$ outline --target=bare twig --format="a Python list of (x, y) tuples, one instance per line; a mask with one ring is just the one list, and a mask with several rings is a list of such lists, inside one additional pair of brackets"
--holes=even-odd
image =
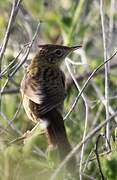
[(15, 118), (19, 111), (19, 107), (15, 114), (12, 120), (9, 120), (8, 117), (7, 118), (5, 114), (2, 113), (4, 112), (0, 112), (0, 114), (4, 120), (6, 120), (8, 122), (8, 126), (4, 129), (0, 132), (0, 134), (1, 134), (6, 131), (8, 127), (9, 126), (19, 134), (21, 135), (21, 133), (17, 127), (16, 127), (14, 123), (13, 125), (13, 122)]
[[(79, 82), (85, 79), (86, 78), (87, 78), (91, 75), (92, 71), (91, 71), (84, 73), (84, 74), (79, 76), (75, 76), (76, 80)], [(73, 87), (73, 83), (74, 83), (72, 78), (70, 76), (68, 80), (67, 81), (67, 85), (66, 83), (67, 88), (67, 92), (71, 90), (72, 85)], [(94, 77), (98, 76), (99, 75), (104, 74), (105, 71), (104, 66), (103, 68), (98, 70), (94, 75)], [(116, 69), (117, 67), (117, 63), (112, 63), (114, 64), (110, 64), (110, 68), (112, 69)]]
[(91, 160), (92, 158), (91, 157), (93, 152), (94, 154), (94, 147), (89, 154), (87, 160), (84, 162), (82, 162), (82, 166), (84, 164), (83, 172), (85, 172), (85, 170), (88, 164)]
[[(108, 63), (109, 63), (108, 61), (105, 65), (105, 105), (106, 115), (106, 119), (110, 118), (109, 117), (109, 72)], [(104, 22), (104, 4), (103, 0), (100, 0), (100, 13), (101, 19), (102, 31), (103, 41), (104, 57), (104, 62), (105, 62), (107, 58), (107, 54), (106, 39), (105, 29)], [(110, 138), (110, 127), (109, 122), (106, 127), (106, 134), (108, 141)]]
[(111, 0), (110, 3), (110, 11), (109, 15), (110, 13), (109, 18), (109, 33), (108, 44), (107, 48), (108, 52), (108, 54), (110, 54), (111, 46), (112, 38), (113, 30), (114, 20), (114, 16), (115, 4), (115, 0)]
[(102, 171), (100, 160), (98, 150), (99, 141), (102, 136), (101, 133), (97, 138), (95, 148), (94, 150), (96, 157), (99, 169), (101, 176), (102, 180), (105, 180), (105, 178)]
[(20, 92), (20, 87), (16, 88), (12, 88), (6, 89), (1, 93), (1, 95), (10, 94), (15, 94)]
[(56, 178), (56, 177), (63, 167), (70, 159), (77, 151), (78, 153), (78, 151), (82, 146), (84, 144), (90, 139), (95, 135), (93, 134), (95, 134), (104, 126), (116, 116), (117, 116), (117, 111), (115, 114), (110, 117), (110, 118), (106, 120), (101, 123), (87, 135), (84, 140), (79, 143), (79, 144), (74, 147), (72, 151), (68, 154), (64, 160), (55, 171), (52, 176), (51, 179), (51, 180), (55, 180)]
[(109, 151), (107, 153), (111, 152), (111, 146), (108, 140), (108, 139), (105, 138), (107, 137), (102, 134), (99, 134), (97, 138), (94, 151), (96, 156), (97, 161), (99, 169), (102, 179), (102, 180), (106, 179), (105, 178), (102, 171), (100, 160), (100, 156), (98, 152), (99, 142), (102, 137), (105, 141), (106, 140), (108, 147)]
[(2, 87), (0, 91), (0, 95), (1, 95), (8, 83), (9, 79), (7, 79)]
[[(10, 70), (10, 72), (13, 67), (14, 69), (14, 66), (12, 66), (19, 57), (21, 54), (21, 53), (25, 52), (25, 49), (24, 48), (29, 45), (27, 43), (26, 46), (25, 44), (21, 50), (20, 50), (18, 54), (9, 64), (6, 68), (4, 68), (0, 74), (0, 78), (2, 78), (7, 72), (9, 74), (8, 70)], [(15, 66), (17, 65), (16, 63)]]
[[(95, 156), (90, 158), (89, 158), (85, 161), (82, 163), (86, 165), (85, 166), (83, 170), (83, 173), (88, 163), (93, 161), (97, 159), (96, 158)], [(99, 154), (100, 157), (102, 157), (112, 152), (111, 151), (110, 149), (109, 151), (102, 153)], [(79, 165), (80, 167), (80, 164)]]
[[(89, 163), (97, 159), (96, 158), (93, 154), (93, 157), (92, 155), (94, 152), (94, 147), (89, 154), (87, 159), (81, 163), (83, 164), (81, 165), (84, 165), (83, 172), (85, 172), (85, 170), (88, 164)], [(110, 149), (109, 151), (105, 152), (99, 154), (100, 157), (102, 157), (112, 152)], [(79, 167), (80, 166), (80, 162), (77, 166)]]

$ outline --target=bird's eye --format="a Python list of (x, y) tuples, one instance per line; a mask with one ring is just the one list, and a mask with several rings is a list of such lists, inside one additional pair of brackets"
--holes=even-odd
[(58, 49), (55, 51), (55, 52), (57, 56), (61, 56), (62, 54), (62, 50)]
[(51, 57), (49, 57), (48, 60), (51, 64), (52, 63), (54, 62), (54, 59)]

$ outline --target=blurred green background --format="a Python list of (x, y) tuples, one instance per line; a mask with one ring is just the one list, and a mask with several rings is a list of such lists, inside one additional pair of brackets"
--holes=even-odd
[[(86, 65), (70, 65), (71, 69), (78, 81), (81, 88), (88, 77), (90, 72), (100, 64), (103, 60), (104, 53), (103, 46), (102, 31), (100, 13), (100, 6), (99, 1), (95, 0), (43, 0), (24, 0), (22, 3), (15, 22), (12, 28), (10, 36), (2, 64), (2, 70), (8, 65), (19, 52), (23, 45), (31, 41), (37, 27), (38, 22), (41, 20), (40, 31), (34, 43), (28, 58), (28, 62), (32, 58), (36, 50), (38, 44), (44, 44), (48, 43), (70, 45), (70, 46), (83, 44), (83, 49), (79, 50), (79, 53), (74, 53), (69, 57), (74, 61), (83, 63)], [(34, 125), (27, 117), (21, 103), (21, 96), (19, 91), (20, 83), (24, 74), (24, 69), (22, 66), (12, 79), (10, 79), (1, 96), (0, 121), (0, 180), (48, 180), (58, 165), (53, 162), (54, 155), (50, 155), (47, 150), (47, 144), (45, 136), (36, 134), (27, 140), (25, 144), (21, 141), (9, 144), (10, 142), (19, 137), (28, 130), (31, 130)], [(101, 122), (105, 120), (105, 108), (102, 101), (102, 97), (104, 96), (104, 70), (101, 71), (88, 85), (84, 93), (89, 110), (88, 115), (88, 120), (87, 133), (89, 132)], [(110, 57), (117, 48), (117, 2), (114, 0), (106, 0), (104, 3), (104, 10), (105, 16), (104, 20), (107, 50), (107, 56)], [(84, 128), (86, 111), (83, 99), (81, 97), (74, 110), (65, 122), (69, 140), (74, 148), (82, 139)], [(116, 139), (117, 133), (115, 121), (111, 122), (110, 131), (111, 135), (110, 144), (112, 149), (111, 153), (105, 155), (100, 158), (102, 169), (105, 179), (114, 180), (117, 178), (117, 144)], [(109, 93), (110, 115), (117, 110), (117, 77), (116, 68), (117, 66), (116, 57), (110, 62), (109, 81)], [(12, 1), (8, 0), (0, 1), (0, 47), (3, 41), (12, 6)], [(62, 66), (67, 78), (67, 97), (65, 101), (65, 108), (64, 115), (69, 111), (79, 91), (75, 87), (64, 62)], [(89, 162), (83, 173), (83, 180), (92, 178), (101, 180), (101, 178), (97, 162), (98, 161), (94, 160)], [(90, 153), (95, 146), (97, 137), (100, 133), (104, 133), (103, 127), (91, 140), (86, 143), (84, 152), (83, 161), (86, 161)], [(1, 80), (1, 86), (2, 88), (7, 79), (9, 74), (15, 66), (16, 62), (11, 66)], [(103, 138), (99, 145), (99, 153), (105, 152), (105, 143)], [(68, 179), (71, 177), (66, 177), (66, 172), (62, 177), (58, 177), (58, 179)], [(78, 164), (79, 169), (80, 155), (76, 153)]]

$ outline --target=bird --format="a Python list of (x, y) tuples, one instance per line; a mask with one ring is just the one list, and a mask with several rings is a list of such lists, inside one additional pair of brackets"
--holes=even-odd
[[(36, 123), (36, 124), (40, 122), (43, 125), (46, 136), (47, 136), (48, 142), (49, 147), (54, 148), (52, 149), (57, 148), (59, 153), (60, 158), (61, 162), (72, 149), (68, 139), (63, 118), (62, 113), (63, 115), (63, 107), (64, 101), (66, 97), (66, 89), (65, 84), (66, 80), (65, 78), (65, 74), (61, 69), (61, 65), (64, 60), (69, 54), (78, 49), (82, 47), (83, 46), (75, 46), (71, 47), (67, 46), (52, 44), (44, 44), (42, 45), (38, 45), (36, 52), (29, 65), (23, 78), (21, 84), (21, 92), (23, 101), (23, 105), (27, 115), (29, 119)], [(75, 164), (75, 159), (73, 156), (71, 160), (72, 163), (69, 163), (69, 169), (71, 169), (71, 164)]]

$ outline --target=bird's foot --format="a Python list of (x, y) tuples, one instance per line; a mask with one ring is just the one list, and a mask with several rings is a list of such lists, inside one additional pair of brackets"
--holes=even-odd
[(34, 134), (38, 134), (41, 135), (45, 133), (45, 130), (41, 128), (40, 123), (37, 123), (31, 131), (30, 130), (26, 131), (23, 135), (24, 139), (24, 145), (26, 143), (27, 139), (31, 138)]

